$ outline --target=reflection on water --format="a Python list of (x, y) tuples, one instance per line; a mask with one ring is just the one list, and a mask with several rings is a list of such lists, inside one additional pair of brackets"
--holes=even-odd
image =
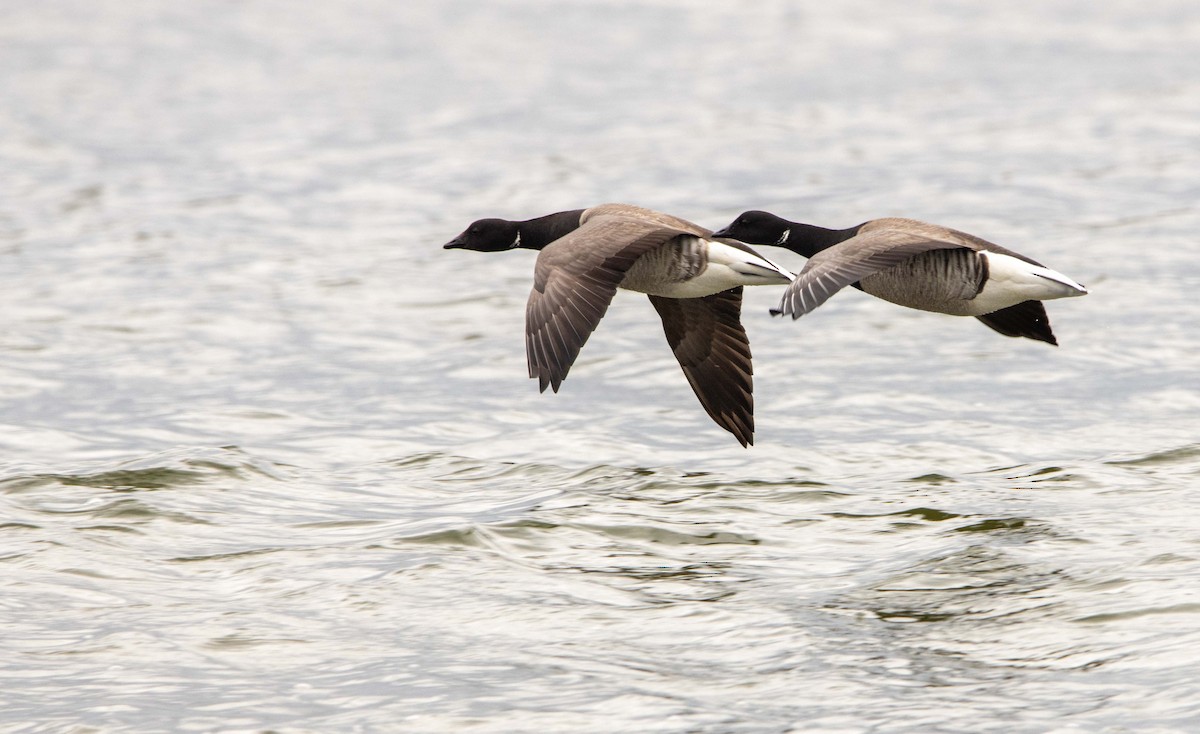
[[(792, 731), (1194, 730), (1200, 722), (1194, 488), (1200, 465), (1196, 317), (1197, 28), (1182, 1), (1153, 7), (1061, 0), (1026, 9), (939, 3), (902, 12), (858, 0), (825, 8), (766, 2), (749, 23), (740, 7), (689, 2), (547, 4), (536, 0), (301, 7), (259, 0), (228, 7), (68, 3), (12, 8), (0, 33), (0, 166), (8, 186), (0, 206), (0, 398), (1, 728), (11, 730)], [(756, 356), (757, 446), (743, 451), (699, 411), (643, 298), (618, 296), (559, 395), (540, 395), (526, 377), (522, 322), (534, 256), (526, 251), (477, 260), (446, 256), (438, 246), (479, 216), (523, 217), (614, 200), (644, 204), (718, 227), (749, 206), (837, 227), (884, 215), (914, 216), (973, 231), (1076, 274), (1093, 293), (1048, 307), (1061, 348), (1002, 339), (968, 320), (907, 311), (849, 292), (797, 323), (768, 317), (777, 293), (746, 293), (745, 322)]]

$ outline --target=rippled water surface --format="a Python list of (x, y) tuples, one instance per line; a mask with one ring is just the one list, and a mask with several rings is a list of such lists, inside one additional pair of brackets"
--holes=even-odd
[[(1200, 13), (1191, 0), (903, 5), (879, 2), (727, 4), (685, 0), (539, 2), (8, 2), (0, 41), (0, 731), (1189, 732), (1200, 730), (1200, 209)], [(746, 451), (703, 415), (666, 347), (654, 312), (639, 295), (620, 294), (558, 395), (540, 395), (525, 374), (522, 328), (534, 253), (445, 252), (439, 246), (478, 216), (528, 217), (609, 201), (637, 202), (717, 228), (748, 207), (840, 228), (885, 214), (926, 218), (1020, 249), (1090, 286), (1090, 296), (1048, 304), (1061, 347), (999, 337), (974, 321), (902, 310), (849, 290), (797, 323), (768, 317), (779, 289), (748, 291), (744, 320), (755, 350), (757, 445)]]

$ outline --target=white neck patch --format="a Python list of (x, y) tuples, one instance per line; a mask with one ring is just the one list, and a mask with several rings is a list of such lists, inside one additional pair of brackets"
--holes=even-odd
[(521, 239), (520, 232), (518, 232), (517, 237), (510, 246), (509, 249), (514, 249), (520, 246)]
[(781, 245), (785, 244), (788, 239), (790, 235), (790, 228), (784, 230), (783, 234), (780, 237), (775, 244), (777, 245)]

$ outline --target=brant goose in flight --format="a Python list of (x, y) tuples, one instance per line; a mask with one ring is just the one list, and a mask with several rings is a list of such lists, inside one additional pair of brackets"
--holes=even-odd
[(750, 244), (781, 246), (810, 259), (784, 294), (781, 304), (772, 314), (791, 314), (794, 320), (818, 307), (840, 289), (849, 284), (882, 299), (910, 308), (962, 316), (973, 316), (1002, 335), (1039, 340), (1057, 346), (1042, 300), (1085, 295), (1088, 291), (1075, 281), (1025, 256), (966, 233), (940, 226), (904, 218), (875, 219), (847, 229), (837, 230), (789, 221), (764, 211), (747, 211), (712, 236), (736, 239)]
[(744, 447), (753, 443), (752, 365), (748, 339), (740, 321), (742, 286), (788, 284), (795, 276), (738, 241), (715, 239), (709, 230), (676, 217), (625, 204), (606, 204), (583, 210), (570, 210), (519, 222), (494, 218), (477, 220), (444, 248), (496, 252), (520, 248), (538, 250), (533, 284), (526, 310), (526, 350), (530, 377), (539, 379), (539, 388), (557, 392), (579, 352), (603, 316), (618, 287), (647, 294), (662, 320), (666, 338), (701, 404), (716, 423), (733, 434)]

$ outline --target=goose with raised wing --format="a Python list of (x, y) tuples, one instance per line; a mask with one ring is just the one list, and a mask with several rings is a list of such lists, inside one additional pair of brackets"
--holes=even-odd
[(740, 318), (743, 285), (787, 285), (795, 276), (740, 242), (713, 237), (711, 231), (679, 218), (628, 204), (605, 204), (586, 209), (565, 211), (523, 221), (492, 218), (477, 220), (444, 248), (493, 252), (524, 249), (539, 250), (526, 312), (526, 351), (530, 378), (537, 378), (541, 392), (548, 387), (557, 392), (585, 342), (601, 320), (618, 288), (646, 293), (662, 319), (665, 335), (692, 389), (711, 418), (746, 447), (754, 442), (751, 351)]
[(1076, 281), (1023, 255), (964, 232), (911, 219), (885, 217), (841, 230), (789, 221), (766, 211), (747, 211), (712, 236), (734, 239), (748, 244), (783, 247), (808, 258), (807, 264), (785, 291), (781, 303), (772, 313), (799, 317), (815, 309), (843, 287), (853, 286), (887, 301), (915, 309), (976, 318), (994, 330), (1007, 336), (1024, 337), (1058, 345), (1041, 301), (1085, 295), (1088, 291)]

